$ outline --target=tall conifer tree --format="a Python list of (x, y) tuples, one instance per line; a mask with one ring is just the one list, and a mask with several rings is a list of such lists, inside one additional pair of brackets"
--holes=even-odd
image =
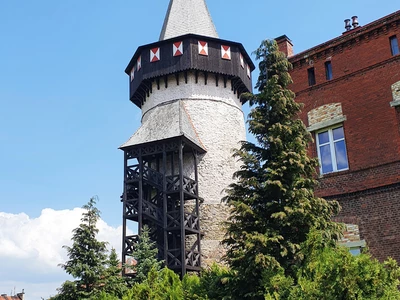
[(257, 143), (243, 142), (241, 148), (235, 151), (235, 156), (243, 162), (241, 170), (236, 173), (237, 182), (232, 184), (224, 201), (232, 207), (231, 217), (227, 223), (227, 234), (224, 242), (228, 247), (226, 258), (232, 270), (236, 271), (238, 282), (234, 299), (264, 299), (265, 280), (278, 270), (284, 270), (287, 276), (294, 272), (293, 267), (301, 261), (300, 244), (304, 242), (311, 228), (324, 231), (328, 241), (338, 238), (340, 233), (340, 225), (331, 222), (331, 217), (340, 210), (337, 202), (329, 202), (314, 196), (315, 178), (315, 171), (318, 165), (318, 161), (307, 156), (307, 146), (311, 138), (303, 123), (298, 117), (302, 105), (294, 101), (295, 94), (287, 87), (292, 82), (289, 73), (291, 65), (283, 53), (279, 51), (275, 41), (264, 41), (255, 53), (259, 64), (260, 73), (256, 87), (259, 91), (258, 95), (247, 95), (252, 109), (249, 115), (249, 130), (255, 137)]
[(150, 238), (150, 231), (149, 227), (145, 225), (143, 228), (139, 238), (139, 242), (135, 248), (133, 255), (134, 259), (138, 262), (133, 268), (133, 269), (136, 274), (134, 281), (140, 283), (147, 279), (149, 273), (152, 268), (155, 271), (159, 271), (163, 263), (157, 259), (157, 254), (158, 250), (155, 243)]
[(110, 254), (106, 263), (105, 280), (104, 287), (101, 289), (110, 294), (121, 298), (127, 289), (127, 285), (123, 276), (122, 278), (122, 267), (117, 254), (115, 248), (112, 248)]
[(66, 263), (60, 266), (67, 272), (75, 278), (74, 282), (76, 294), (74, 299), (82, 299), (89, 298), (98, 292), (104, 286), (105, 268), (107, 257), (106, 243), (96, 240), (98, 230), (96, 226), (97, 222), (100, 217), (100, 212), (96, 207), (96, 200), (93, 196), (87, 204), (82, 207), (85, 211), (82, 215), (81, 224), (73, 230), (73, 234), (72, 239), (73, 243), (72, 247), (64, 246), (67, 251), (69, 259)]

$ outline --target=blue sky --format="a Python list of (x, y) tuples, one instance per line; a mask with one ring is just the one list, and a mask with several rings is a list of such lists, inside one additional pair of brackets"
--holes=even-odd
[[(57, 227), (58, 223), (45, 223), (43, 210), (47, 208), (55, 215), (59, 211), (70, 212), (86, 203), (92, 195), (97, 195), (100, 200), (98, 206), (110, 232), (121, 224), (121, 204), (123, 153), (117, 149), (140, 126), (140, 110), (128, 100), (128, 77), (123, 71), (138, 46), (157, 41), (168, 4), (168, 0), (141, 1), (137, 0), (97, 1), (70, 0), (62, 1), (40, 0), (0, 0), (0, 211), (6, 220), (18, 220), (23, 212), (30, 222), (43, 221), (39, 227), (43, 235), (48, 234), (49, 227)], [(262, 40), (286, 34), (293, 41), (295, 54), (339, 35), (344, 31), (344, 19), (357, 15), (361, 26), (400, 9), (397, 0), (375, 1), (371, 0), (319, 1), (208, 0), (208, 6), (220, 38), (242, 42), (249, 53), (256, 49)], [(42, 296), (46, 297), (55, 291), (45, 285), (48, 278), (35, 276)], [(6, 226), (17, 226), (13, 229), (16, 233), (20, 228), (12, 222), (2, 222), (0, 217), (0, 241), (5, 239)], [(22, 288), (16, 277), (6, 284), (0, 280), (0, 293), (10, 293), (9, 284), (18, 284), (17, 290)], [(33, 288), (30, 296), (29, 300), (40, 293)], [(27, 287), (30, 283), (29, 272), (23, 282)]]

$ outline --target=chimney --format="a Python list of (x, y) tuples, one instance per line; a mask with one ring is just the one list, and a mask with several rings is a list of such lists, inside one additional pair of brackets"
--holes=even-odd
[(346, 31), (350, 31), (351, 30), (351, 26), (350, 21), (352, 20), (348, 19), (346, 19), (344, 20), (345, 24), (345, 27)]
[(353, 16), (352, 19), (352, 24), (353, 28), (357, 28), (359, 25), (358, 18), (357, 16)]
[(23, 288), (22, 291), (22, 292), (17, 294), (17, 295), (20, 300), (24, 300), (24, 297), (25, 293)]
[(293, 45), (291, 41), (286, 35), (281, 35), (283, 36), (280, 36), (275, 39), (278, 45), (279, 49), (279, 51), (283, 52), (287, 57), (289, 57), (293, 56), (294, 52), (293, 51)]

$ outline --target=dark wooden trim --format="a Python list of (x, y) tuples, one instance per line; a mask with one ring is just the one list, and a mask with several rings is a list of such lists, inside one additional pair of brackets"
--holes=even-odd
[(138, 217), (138, 234), (141, 235), (143, 226), (143, 158), (141, 149), (140, 148), (138, 163), (139, 161), (139, 197), (138, 204), (139, 202)]
[(185, 221), (184, 202), (183, 177), (183, 164), (184, 160), (183, 155), (183, 142), (181, 141), (179, 149), (179, 180), (180, 192), (179, 190), (180, 196), (180, 215), (181, 233), (180, 232), (181, 239), (181, 267), (182, 267), (181, 271), (182, 277), (186, 272), (186, 268), (185, 259), (186, 255), (185, 251), (186, 247), (185, 234), (184, 219)]
[[(163, 222), (163, 226), (164, 246), (164, 261), (167, 262), (168, 256), (168, 233), (166, 229), (167, 227), (167, 204), (168, 206), (167, 200), (168, 202), (167, 195), (167, 185), (166, 176), (163, 176), (163, 217), (164, 215)], [(162, 156), (163, 162), (163, 174), (165, 175), (167, 172), (167, 154), (165, 144), (163, 146), (163, 158)]]
[[(124, 193), (122, 197), (123, 207), (123, 244), (122, 261), (126, 262), (127, 256), (131, 256), (137, 244), (144, 225), (150, 226), (150, 239), (155, 242), (158, 249), (158, 258), (164, 260), (169, 268), (179, 273), (182, 278), (187, 271), (201, 271), (201, 249), (200, 245), (201, 233), (199, 219), (199, 205), (200, 199), (198, 193), (198, 155), (201, 150), (183, 137), (177, 139), (161, 141), (157, 143), (145, 144), (135, 147), (124, 148)], [(139, 235), (127, 236), (127, 221), (136, 222), (138, 226)], [(194, 170), (194, 178), (185, 174), (186, 166)], [(185, 209), (189, 208), (186, 201), (190, 203), (190, 209), (185, 215)], [(132, 274), (125, 274), (125, 268), (122, 273), (127, 276), (132, 276)], [(187, 240), (188, 235), (192, 237)]]

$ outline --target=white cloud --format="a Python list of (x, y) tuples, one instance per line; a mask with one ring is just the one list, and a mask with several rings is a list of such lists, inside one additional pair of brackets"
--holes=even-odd
[[(61, 247), (65, 245), (71, 245), (72, 230), (79, 225), (83, 210), (79, 208), (57, 211), (49, 208), (43, 209), (39, 218), (31, 218), (24, 213), (16, 214), (11, 214), (0, 212), (0, 294), (8, 293), (15, 288), (17, 293), (25, 288), (25, 300), (45, 298), (56, 293), (55, 288), (59, 287), (62, 282), (70, 278), (58, 265), (68, 260), (66, 250)], [(98, 240), (109, 242), (109, 248), (114, 247), (119, 254), (121, 250), (121, 227), (115, 228), (107, 225), (103, 220), (99, 220), (98, 225), (99, 231)]]

